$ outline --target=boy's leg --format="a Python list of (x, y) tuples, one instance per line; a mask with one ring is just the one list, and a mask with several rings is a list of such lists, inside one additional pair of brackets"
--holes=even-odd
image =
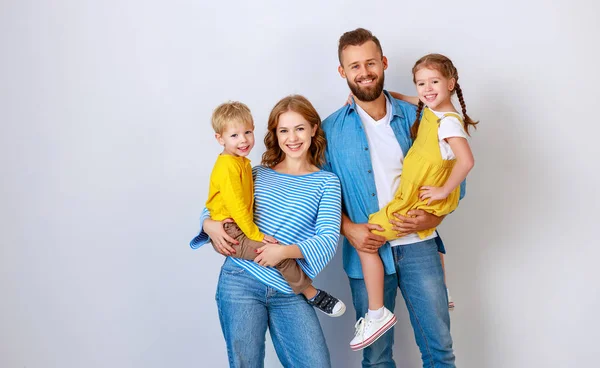
[(408, 309), (416, 340), (421, 352), (424, 367), (455, 367), (455, 359), (452, 346), (452, 340), (450, 332), (450, 321), (447, 296), (442, 268), (436, 242), (433, 239), (408, 245), (399, 246), (396, 264), (400, 288)]
[[(362, 367), (377, 367), (381, 368), (396, 367), (395, 363), (392, 356), (394, 339), (394, 329), (392, 328), (375, 342), (363, 350), (363, 356)], [(363, 318), (368, 311), (368, 296), (364, 279), (357, 279), (349, 278), (353, 301), (356, 312), (356, 320)], [(397, 275), (384, 275), (384, 306), (391, 311), (394, 312), (398, 283)]]
[(345, 313), (346, 307), (344, 303), (335, 297), (325, 291), (315, 289), (312, 285), (312, 281), (301, 268), (295, 259), (286, 259), (278, 264), (276, 267), (282, 274), (292, 289), (296, 294), (304, 294), (309, 304), (319, 309), (319, 310), (332, 317), (338, 317)]
[(282, 261), (276, 265), (276, 269), (278, 269), (284, 278), (288, 283), (296, 295), (303, 293), (306, 289), (312, 285), (312, 281), (301, 268), (295, 259), (289, 259), (289, 258)]
[(243, 259), (248, 260), (254, 260), (258, 254), (255, 251), (264, 245), (264, 243), (251, 240), (245, 235), (237, 225), (238, 224), (232, 223), (225, 223), (223, 226), (228, 235), (237, 240), (240, 243), (237, 245), (233, 245), (236, 252), (230, 257)]

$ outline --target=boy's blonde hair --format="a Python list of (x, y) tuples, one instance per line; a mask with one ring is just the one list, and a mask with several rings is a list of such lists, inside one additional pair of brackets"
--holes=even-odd
[(228, 124), (233, 123), (248, 125), (254, 127), (253, 119), (250, 110), (247, 105), (237, 101), (229, 101), (218, 106), (213, 112), (211, 120), (212, 126), (216, 134), (222, 134)]

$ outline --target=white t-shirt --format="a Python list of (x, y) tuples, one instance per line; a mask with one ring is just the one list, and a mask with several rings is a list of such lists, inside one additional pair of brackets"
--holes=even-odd
[[(464, 129), (463, 125), (459, 119), (451, 115), (445, 117), (443, 116), (449, 112), (440, 112), (431, 110), (437, 117), (441, 119), (438, 131), (438, 135), (440, 150), (443, 159), (447, 160), (451, 160), (455, 158), (455, 156), (449, 144), (444, 140), (453, 137), (461, 137), (467, 139), (468, 136)], [(452, 112), (450, 113), (454, 114), (456, 113)]]
[[(356, 105), (357, 111), (361, 119), (367, 138), (372, 164), (378, 199), (379, 209), (385, 207), (394, 197), (395, 193), (399, 187), (404, 157), (403, 153), (390, 124), (392, 115), (392, 106), (386, 95), (386, 115), (381, 119), (376, 121), (363, 110), (358, 104)], [(436, 237), (438, 233), (434, 232), (432, 235), (424, 239), (420, 239), (418, 234), (410, 234), (398, 239), (390, 241), (391, 246), (411, 244)]]

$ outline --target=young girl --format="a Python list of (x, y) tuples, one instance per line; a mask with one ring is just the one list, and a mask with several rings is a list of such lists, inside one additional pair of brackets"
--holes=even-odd
[[(393, 200), (383, 208), (369, 217), (369, 223), (380, 225), (385, 231), (372, 231), (388, 240), (398, 239), (398, 233), (392, 229), (391, 219), (395, 219), (394, 212), (407, 217), (408, 210), (421, 209), (438, 216), (444, 216), (457, 208), (460, 194), (460, 185), (474, 165), (474, 159), (467, 140), (469, 127), (478, 124), (467, 115), (462, 92), (458, 83), (458, 73), (451, 60), (441, 54), (429, 54), (418, 60), (412, 70), (414, 83), (417, 89), (418, 99), (417, 118), (411, 129), (411, 135), (414, 141), (413, 145), (404, 159), (400, 185)], [(383, 306), (383, 266), (378, 253), (359, 252), (369, 299), (369, 311), (365, 317), (365, 327), (357, 330), (354, 338), (350, 343), (352, 350), (360, 350), (370, 345), (393, 326), (395, 322), (395, 316)], [(451, 97), (456, 91), (464, 116), (458, 114), (451, 101)], [(435, 228), (417, 232), (422, 240), (434, 235)], [(416, 103), (417, 98), (412, 99), (399, 95), (402, 99)], [(369, 317), (372, 310), (374, 315), (383, 316), (378, 319)]]

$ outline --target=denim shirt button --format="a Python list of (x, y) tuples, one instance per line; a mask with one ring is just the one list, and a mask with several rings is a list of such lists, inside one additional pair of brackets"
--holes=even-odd
[(373, 198), (375, 195), (375, 193), (372, 193)]
[(372, 171), (373, 170), (368, 170), (368, 173), (371, 173)]
[(365, 147), (365, 151), (366, 151), (370, 148), (367, 147)]

